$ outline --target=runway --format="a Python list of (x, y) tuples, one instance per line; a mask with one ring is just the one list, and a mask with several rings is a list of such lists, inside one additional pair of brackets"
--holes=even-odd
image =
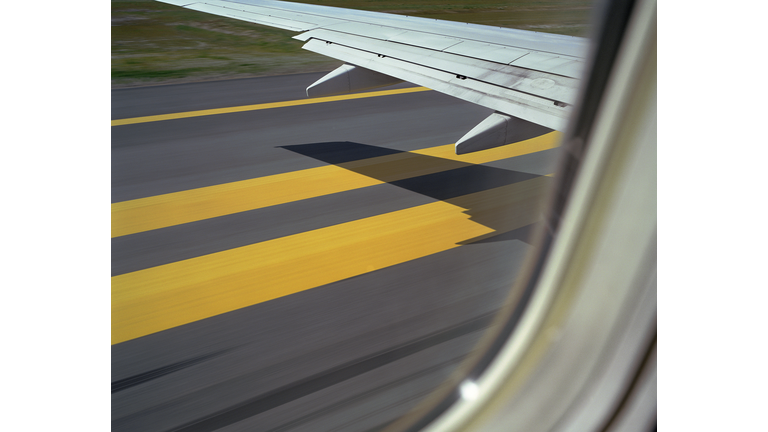
[(492, 111), (425, 89), (401, 85), (352, 97), (308, 101), (303, 90), (323, 74), (301, 75), (112, 90), (112, 430), (117, 431), (167, 431), (171, 430), (356, 431), (379, 430), (411, 408), (441, 382), (471, 350), (507, 294), (530, 247), (528, 237), (540, 214), (540, 205), (549, 188), (557, 154), (558, 134), (537, 127), (519, 131), (519, 143), (463, 156), (453, 155), (453, 143)]

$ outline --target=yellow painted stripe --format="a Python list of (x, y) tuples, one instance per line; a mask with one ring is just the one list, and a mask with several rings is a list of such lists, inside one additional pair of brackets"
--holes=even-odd
[(410, 88), (351, 94), (335, 96), (269, 103), (258, 104), (234, 107), (201, 110), (186, 112), (112, 120), (111, 125), (117, 126), (177, 119), (231, 113), (303, 105), (356, 99), (374, 97), (428, 91), (431, 89), (424, 87), (410, 87)]
[(321, 196), (457, 168), (470, 164), (478, 164), (523, 155), (556, 147), (560, 137), (559, 133), (554, 132), (514, 144), (460, 156), (455, 154), (453, 144), (350, 162), (195, 189), (116, 203), (112, 204), (112, 238), (190, 222)]
[(550, 183), (550, 178), (543, 176), (502, 187), (302, 233), (113, 277), (112, 282), (112, 345), (178, 326), (422, 257), (457, 247), (463, 241), (519, 228), (537, 220), (540, 198)]

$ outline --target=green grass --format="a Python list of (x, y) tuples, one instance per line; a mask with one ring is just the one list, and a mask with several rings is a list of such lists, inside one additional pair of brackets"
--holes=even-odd
[(152, 79), (156, 78), (160, 79), (177, 78), (184, 77), (201, 71), (203, 68), (184, 68), (186, 69), (164, 70), (112, 70), (112, 79), (129, 78), (145, 78)]
[[(331, 70), (342, 62), (301, 49), (303, 42), (291, 38), (297, 33), (203, 13), (149, 0), (141, 1), (112, 0), (112, 87), (195, 80), (245, 77)], [(303, 0), (307, 3), (394, 13), (432, 18), (581, 36), (587, 33), (591, 2), (582, 0), (534, 1), (511, 0), (506, 2), (497, 2), (485, 0), (465, 0), (459, 5), (442, 0), (422, 0), (412, 3), (389, 0)]]

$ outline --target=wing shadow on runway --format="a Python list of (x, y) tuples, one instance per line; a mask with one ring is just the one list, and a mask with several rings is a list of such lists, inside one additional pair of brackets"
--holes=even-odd
[(498, 241), (516, 239), (528, 242), (531, 226), (537, 222), (540, 215), (541, 198), (550, 186), (552, 179), (544, 176), (492, 167), (351, 142), (325, 142), (309, 144), (281, 146), (283, 148), (417, 193), (461, 207), (471, 220), (494, 230), (492, 233), (462, 241), (461, 245), (484, 241)]

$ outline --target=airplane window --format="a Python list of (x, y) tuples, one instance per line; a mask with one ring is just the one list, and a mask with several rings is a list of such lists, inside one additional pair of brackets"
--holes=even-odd
[[(597, 424), (609, 431), (631, 423), (647, 430), (648, 412), (655, 409), (655, 327), (648, 331), (647, 316), (655, 314), (655, 243), (646, 245), (655, 229), (655, 199), (635, 180), (655, 169), (655, 136), (637, 133), (638, 125), (655, 124), (655, 105), (644, 97), (621, 97), (623, 90), (655, 95), (655, 81), (648, 80), (649, 39), (655, 46), (655, 3), (623, 1), (597, 5), (580, 1), (486, 3), (425, 1), (406, 6), (393, 1), (300, 2), (341, 8), (328, 17), (314, 9), (285, 10), (283, 2), (112, 2), (112, 431), (363, 431), (480, 429), (479, 419), (495, 419), (505, 431), (537, 425), (551, 431)], [(537, 32), (529, 45), (512, 47), (480, 27), (468, 25), (464, 39), (448, 21)], [(636, 234), (625, 234), (617, 212), (636, 208), (629, 195), (654, 212), (634, 211)], [(589, 267), (590, 259), (607, 254), (630, 282)], [(527, 412), (512, 429), (508, 418), (481, 410), (505, 405)], [(639, 255), (610, 253), (611, 240), (619, 237), (636, 242)], [(348, 9), (393, 13), (405, 20), (387, 24)], [(570, 379), (556, 401), (551, 394), (559, 374)], [(602, 356), (583, 354), (590, 342), (602, 352)], [(593, 395), (583, 407), (573, 401), (583, 394)], [(564, 42), (573, 55), (553, 54)], [(603, 327), (581, 316), (603, 316)], [(614, 291), (589, 291), (586, 287), (614, 286)], [(538, 411), (548, 398), (552, 415)], [(639, 119), (626, 127), (623, 118)]]

